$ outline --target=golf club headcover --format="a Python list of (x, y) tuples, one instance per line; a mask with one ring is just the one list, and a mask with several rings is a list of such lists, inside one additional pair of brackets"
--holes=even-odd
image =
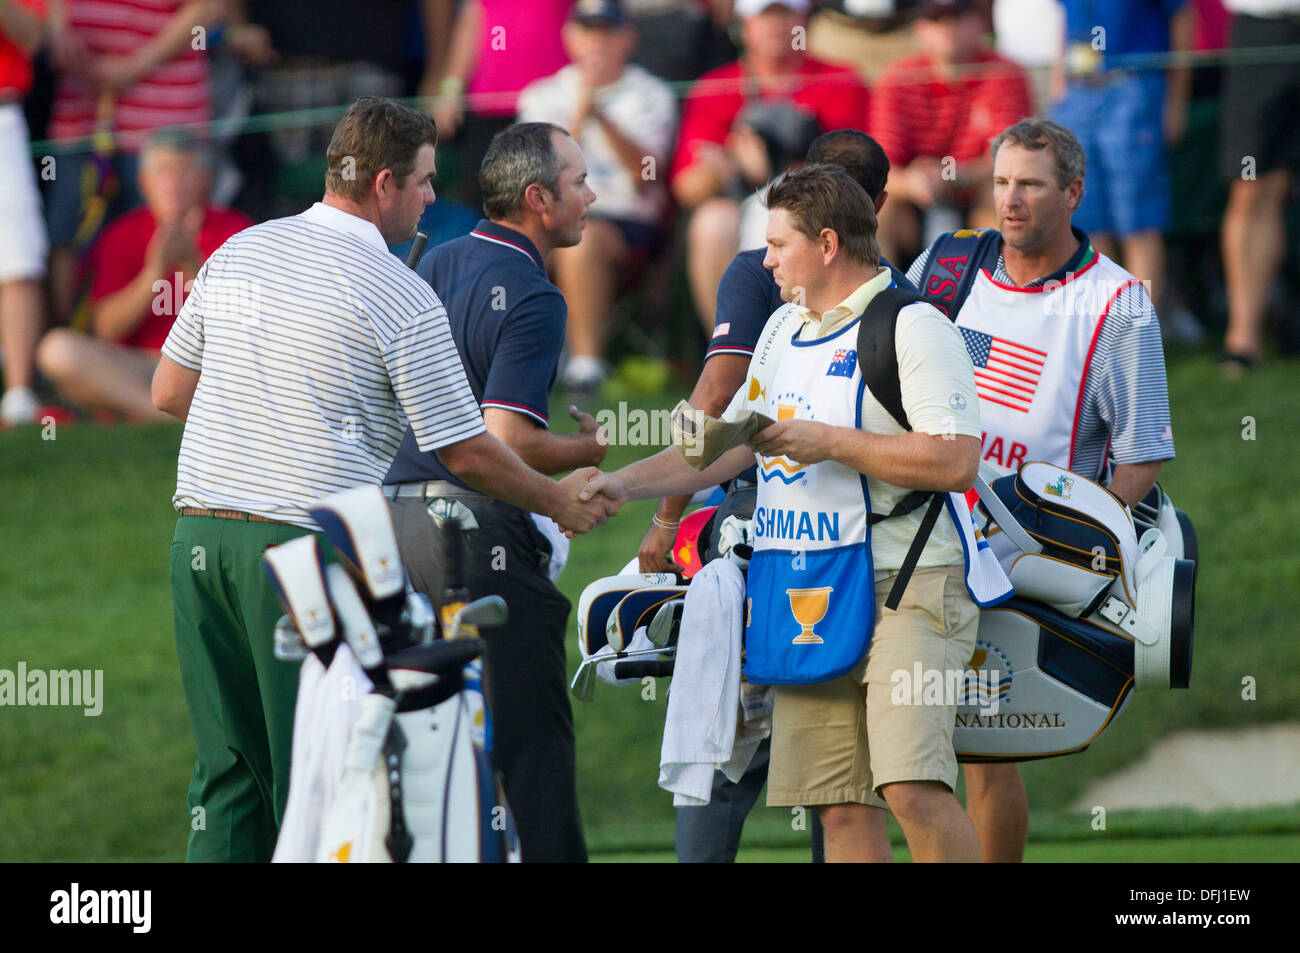
[(361, 585), (363, 593), (378, 621), (386, 625), (395, 623), (404, 602), (406, 582), (388, 502), (378, 485), (365, 485), (326, 496), (307, 509), (338, 552), (343, 563)]
[(606, 641), (614, 651), (619, 652), (627, 648), (637, 630), (648, 626), (658, 610), (673, 600), (684, 598), (688, 587), (677, 585), (664, 586), (652, 586), (631, 591), (619, 601), (606, 621)]
[(382, 684), (386, 684), (386, 677), (377, 679), (376, 675), (384, 670), (384, 656), (374, 624), (347, 570), (337, 564), (332, 564), (326, 568), (326, 576), (330, 598), (335, 608), (342, 634), (362, 667), (371, 678)]
[[(611, 615), (622, 600), (632, 591), (654, 587), (669, 587), (677, 585), (678, 577), (672, 573), (626, 573), (597, 579), (584, 589), (579, 600), (577, 618), (579, 646), (584, 657), (589, 657), (608, 644), (607, 628)], [(628, 628), (629, 637), (634, 630)]]
[(326, 573), (317, 537), (306, 535), (267, 549), (264, 554), (264, 563), (281, 605), (285, 608), (303, 642), (314, 651), (319, 651), (334, 641), (338, 634), (333, 608), (327, 592)]

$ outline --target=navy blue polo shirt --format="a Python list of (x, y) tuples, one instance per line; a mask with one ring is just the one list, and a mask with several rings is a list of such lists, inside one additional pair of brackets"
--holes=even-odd
[[(421, 261), (416, 272), (429, 283), (447, 310), (451, 333), (472, 390), (482, 408), (495, 407), (520, 413), (544, 427), (548, 426), (548, 403), (564, 342), (567, 308), (561, 292), (548, 280), (540, 253), (526, 235), (484, 219), (467, 235), (434, 247)], [(441, 462), (435, 453), (419, 451), (412, 431), (408, 427), (384, 482), (389, 484), (435, 480), (451, 481), (464, 486)]]
[[(715, 328), (706, 353), (706, 359), (718, 354), (737, 354), (751, 357), (768, 317), (785, 304), (771, 271), (765, 268), (762, 263), (766, 255), (766, 247), (740, 252), (728, 267), (718, 287)], [(898, 288), (916, 291), (907, 276), (882, 257), (880, 267), (889, 269)]]

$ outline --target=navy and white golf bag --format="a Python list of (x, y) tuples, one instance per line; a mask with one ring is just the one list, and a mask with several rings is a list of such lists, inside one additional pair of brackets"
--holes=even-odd
[(519, 860), (518, 840), (504, 794), (489, 761), (490, 740), (482, 688), (481, 643), (474, 627), (505, 622), (505, 602), (495, 596), (462, 606), (441, 622), (428, 598), (411, 591), (400, 560), (388, 503), (376, 485), (327, 496), (309, 510), (340, 559), (326, 566), (317, 536), (304, 536), (267, 550), (264, 562), (287, 613), (275, 630), (277, 657), (302, 660), (288, 801), (275, 861), (364, 862), (503, 862)]
[(980, 501), (974, 516), (1016, 589), (1016, 598), (981, 612), (976, 648), (967, 673), (965, 704), (959, 708), (953, 742), (960, 761), (1021, 761), (1082, 752), (1126, 705), (1131, 689), (1189, 688), (1192, 650), (1196, 541), (1190, 521), (1157, 486), (1132, 513), (1107, 489), (1079, 475), (1047, 463), (1031, 461), (1015, 473), (978, 486)]

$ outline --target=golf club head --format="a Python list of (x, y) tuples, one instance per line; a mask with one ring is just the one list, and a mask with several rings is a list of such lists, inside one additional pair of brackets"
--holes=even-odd
[(590, 657), (583, 660), (580, 664), (571, 683), (571, 692), (579, 701), (590, 702), (594, 696), (594, 689), (596, 678), (596, 664), (603, 659)]
[(400, 618), (407, 641), (415, 645), (431, 643), (436, 638), (437, 624), (437, 615), (429, 598), (424, 594), (408, 590), (405, 607)]
[(643, 574), (634, 572), (626, 572), (619, 575), (598, 579), (589, 584), (580, 595), (576, 620), (580, 650), (584, 656), (590, 656), (607, 644), (608, 622), (616, 607), (631, 592), (652, 587), (661, 587), (673, 586), (678, 580), (677, 575), (670, 573)]
[(498, 595), (490, 595), (476, 600), (463, 606), (455, 615), (454, 625), (469, 625), (489, 628), (504, 625), (509, 619), (509, 611), (504, 599)]
[(279, 599), (292, 621), (293, 626), (307, 647), (314, 649), (328, 645), (337, 635), (336, 619), (329, 596), (325, 570), (317, 536), (306, 535), (267, 549), (263, 556), (266, 569)]
[(338, 552), (343, 563), (363, 587), (363, 594), (378, 605), (398, 599), (404, 595), (406, 578), (402, 565), (388, 501), (378, 485), (365, 485), (326, 496), (307, 509), (309, 513)]
[(651, 644), (661, 649), (676, 645), (685, 598), (677, 598), (661, 605), (647, 626), (647, 637)]
[(453, 525), (464, 531), (471, 531), (479, 528), (477, 521), (471, 509), (461, 501), (453, 498), (438, 498), (431, 501), (425, 509), (439, 530), (444, 530)]
[(383, 668), (384, 662), (383, 653), (375, 626), (348, 571), (338, 564), (332, 564), (326, 568), (326, 576), (331, 600), (335, 608), (343, 636), (366, 673)]
[(286, 614), (280, 617), (273, 631), (274, 658), (282, 661), (299, 662), (306, 658), (310, 653), (293, 622), (292, 617)]

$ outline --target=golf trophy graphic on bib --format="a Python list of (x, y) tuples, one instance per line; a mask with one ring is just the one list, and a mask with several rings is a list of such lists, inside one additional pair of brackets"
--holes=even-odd
[(792, 640), (792, 644), (820, 644), (825, 641), (814, 633), (814, 626), (824, 618), (829, 608), (829, 599), (832, 587), (804, 589), (787, 589), (786, 593), (789, 599), (793, 615), (801, 627), (801, 632)]

